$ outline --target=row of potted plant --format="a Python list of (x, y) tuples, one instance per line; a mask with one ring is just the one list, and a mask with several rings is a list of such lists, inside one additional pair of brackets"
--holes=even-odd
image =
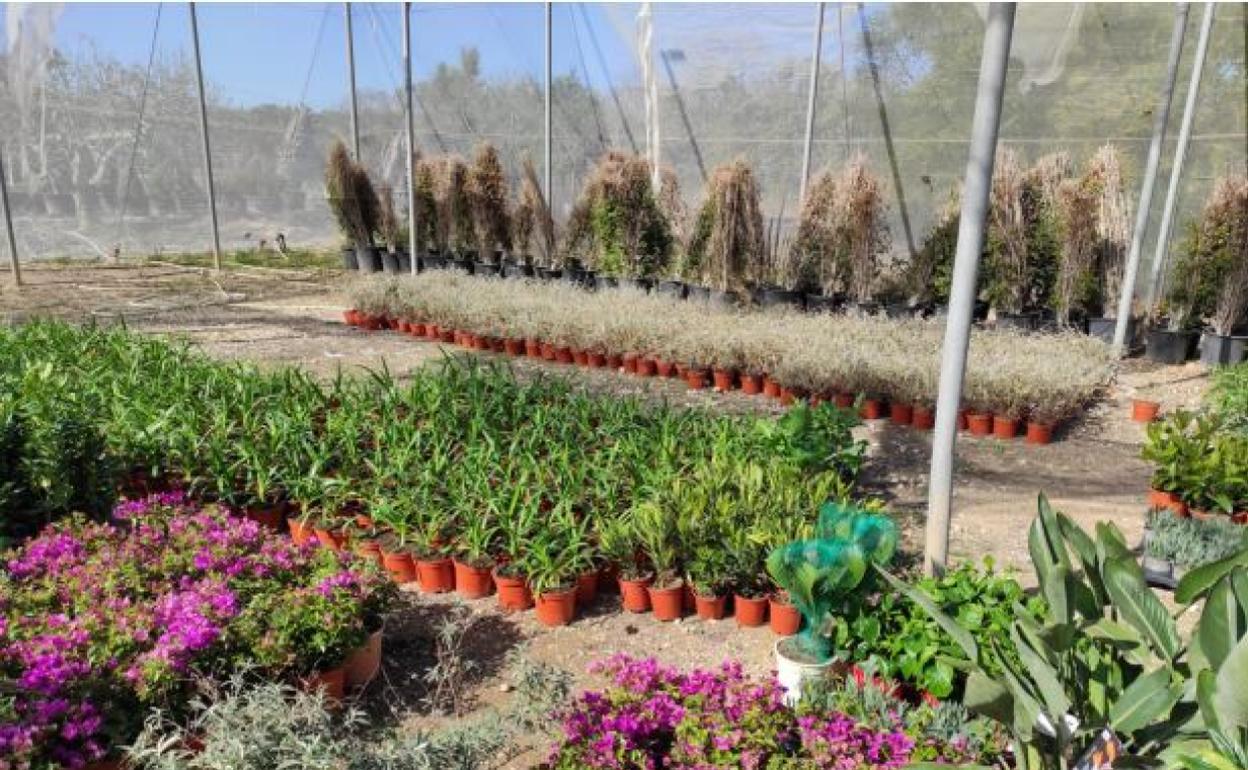
[(1203, 519), (1182, 516), (1167, 508), (1159, 508), (1148, 511), (1144, 532), (1142, 565), (1149, 582), (1173, 589), (1189, 571), (1220, 560), (1248, 548), (1248, 528), (1237, 526), (1225, 517)]
[[(912, 319), (797, 314), (786, 312), (742, 313), (696, 307), (624, 289), (585, 294), (565, 286), (485, 279), (441, 272), (413, 277), (361, 281), (351, 289), (349, 319), (377, 329), (389, 320), (430, 337), (518, 355), (522, 352), (581, 365), (632, 368), (642, 374), (669, 375), (683, 373), (691, 387), (740, 387), (745, 393), (766, 392), (785, 398), (815, 398), (850, 405), (858, 394), (867, 418), (883, 417), (888, 403), (896, 421), (929, 425), (938, 381), (941, 332), (938, 324)], [(1055, 426), (1072, 417), (1096, 397), (1114, 370), (1107, 346), (1077, 334), (1025, 335), (1015, 331), (976, 331), (972, 337), (963, 404), (970, 414), (999, 416), (1003, 435), (1033, 421), (1033, 440), (1047, 440)]]
[(7, 556), (0, 612), (0, 676), (7, 684), (0, 702), (0, 764), (15, 767), (77, 766), (100, 759), (138, 734), (150, 709), (179, 714), (194, 694), (195, 679), (223, 680), (238, 671), (327, 690), (330, 698), (341, 698), (346, 687), (365, 685), (380, 666), (380, 626), (395, 592), (379, 571), (347, 555), (296, 545), (253, 523), (198, 504), (175, 492), (118, 504), (108, 524), (77, 519), (53, 525)]

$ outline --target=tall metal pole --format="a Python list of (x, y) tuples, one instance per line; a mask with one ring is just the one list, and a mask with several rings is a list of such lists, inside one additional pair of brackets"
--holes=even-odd
[(1160, 227), (1157, 238), (1147, 295), (1148, 312), (1152, 312), (1160, 295), (1165, 278), (1165, 265), (1168, 256), (1170, 233), (1172, 228), (1175, 204), (1191, 132), (1210, 35), (1215, 13), (1216, 3), (1210, 0), (1205, 5), (1201, 28), (1189, 83), (1185, 105)]
[(1120, 356), (1126, 352), (1126, 336), (1129, 324), (1143, 241), (1148, 225), (1154, 188), (1182, 51), (1189, 11), (1187, 2), (1180, 2), (1176, 6), (1167, 70), (1158, 107), (1148, 153), (1132, 238), (1126, 263), (1118, 306), (1113, 342), (1114, 351)]
[(409, 247), (411, 272), (414, 276), (418, 271), (417, 215), (414, 185), (414, 116), (413, 105), (410, 20), (411, 2), (403, 2), (402, 7), (403, 51), (405, 82), (406, 155), (406, 166), (408, 197), (408, 207)]
[(351, 2), (344, 2), (344, 9), (347, 65), (348, 69), (349, 89), (350, 125), (352, 140), (353, 157), (356, 162), (361, 161), (357, 94)]
[(0, 150), (0, 204), (4, 208), (5, 222), (14, 286), (19, 288), (22, 284), (22, 278), (16, 242), (11, 205), (8, 197), (7, 184), (3, 161), (3, 154)]
[(799, 209), (804, 203), (810, 168), (813, 137), (821, 62), (821, 56), (825, 3), (817, 2), (817, 19), (812, 56), (810, 85), (808, 97), (807, 114), (798, 203)]
[(845, 40), (843, 30), (843, 15), (846, 3), (840, 2), (837, 7), (838, 17), (837, 33), (838, 39), (839, 67), (842, 95), (843, 119), (843, 156), (847, 161), (851, 154), (850, 131), (850, 113), (848, 99), (848, 75), (845, 62)]
[(964, 182), (959, 230), (943, 348), (930, 474), (928, 510), (926, 526), (925, 570), (930, 574), (942, 572), (947, 561), (952, 500), (953, 460), (957, 416), (962, 392), (971, 327), (977, 274), (984, 235), (1015, 11), (1015, 3), (992, 3), (989, 7), (972, 129), (970, 150)]
[(545, 28), (544, 69), (545, 84), (544, 98), (544, 183), (547, 206), (553, 217), (555, 209), (552, 184), (552, 3), (548, 1), (545, 5), (545, 13), (544, 24)]
[(206, 190), (210, 212), (213, 244), (213, 257), (214, 269), (221, 270), (222, 268), (217, 210), (215, 202), (215, 191), (206, 104), (197, 21), (196, 6), (194, 2), (189, 2), (189, 9), (197, 82), (206, 182)]

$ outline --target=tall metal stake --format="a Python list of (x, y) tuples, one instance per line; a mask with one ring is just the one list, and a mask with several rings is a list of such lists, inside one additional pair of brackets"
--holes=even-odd
[(1189, 12), (1189, 6), (1185, 1), (1176, 5), (1175, 15), (1166, 74), (1154, 124), (1130, 247), (1124, 272), (1117, 312), (1113, 343), (1114, 350), (1119, 355), (1123, 355), (1127, 348), (1126, 336), (1129, 324), (1143, 242), (1150, 217), (1151, 203), (1175, 85), (1182, 51)]
[(1190, 79), (1181, 126), (1171, 170), (1171, 174), (1160, 227), (1157, 238), (1147, 295), (1147, 312), (1152, 313), (1161, 294), (1165, 278), (1165, 265), (1167, 261), (1175, 204), (1191, 132), (1210, 35), (1215, 13), (1216, 3), (1211, 0), (1206, 3)]
[(347, 65), (348, 69), (349, 92), (350, 125), (352, 140), (353, 159), (357, 162), (361, 161), (360, 146), (358, 109), (352, 16), (351, 2), (344, 2), (344, 9)]
[(215, 191), (206, 104), (197, 21), (196, 6), (195, 2), (189, 2), (189, 14), (193, 43), (199, 105), (206, 180), (206, 189), (211, 219), (214, 269), (218, 271), (222, 269), (218, 220), (215, 198)]
[(963, 189), (960, 223), (943, 348), (930, 474), (925, 556), (925, 569), (929, 575), (942, 572), (947, 562), (952, 498), (953, 457), (957, 417), (963, 385), (972, 318), (977, 274), (983, 241), (1015, 11), (1015, 3), (991, 3), (989, 9), (981, 60), (977, 97), (973, 120), (970, 150)]
[(403, 15), (403, 51), (405, 82), (406, 155), (406, 168), (408, 193), (409, 231), (409, 248), (411, 272), (414, 276), (418, 272), (417, 213), (414, 186), (414, 127), (411, 50), (411, 32), (410, 25), (411, 3), (405, 1), (402, 5)]
[(7, 189), (7, 181), (4, 168), (2, 151), (0, 151), (0, 204), (4, 208), (5, 222), (14, 286), (19, 288), (22, 284), (22, 278), (14, 230), (12, 211)]
[(544, 23), (545, 27), (544, 72), (545, 81), (544, 100), (544, 183), (547, 207), (553, 217), (555, 209), (552, 185), (552, 4), (548, 0), (545, 4), (545, 14)]
[(799, 212), (804, 203), (810, 170), (811, 157), (817, 98), (821, 64), (821, 56), (825, 3), (820, 1), (817, 5), (817, 19), (812, 57), (811, 71), (807, 115), (798, 202)]

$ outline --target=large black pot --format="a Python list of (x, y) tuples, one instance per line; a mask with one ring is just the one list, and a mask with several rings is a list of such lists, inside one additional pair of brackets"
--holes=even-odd
[(755, 289), (754, 298), (757, 303), (764, 308), (783, 307), (802, 309), (804, 305), (802, 293), (773, 286), (765, 286)]
[(1000, 312), (996, 314), (994, 324), (995, 328), (1002, 329), (1013, 329), (1021, 331), (1031, 331), (1035, 329), (1037, 325), (1037, 319), (1035, 315), (1026, 313), (1010, 313)]
[(718, 290), (709, 290), (708, 294), (707, 303), (711, 308), (723, 310), (734, 310), (738, 307), (737, 298), (732, 293)]
[(908, 318), (916, 315), (915, 308), (910, 305), (906, 302), (891, 302), (884, 305), (884, 310), (887, 317), (896, 319), (899, 318)]
[(501, 272), (501, 264), (496, 262), (485, 262), (478, 260), (474, 262), (473, 274), (480, 276), (498, 276)]
[(359, 269), (356, 253), (354, 248), (344, 248), (340, 250), (344, 270), (349, 271), (355, 271)]
[(1204, 331), (1200, 339), (1201, 362), (1209, 366), (1230, 365), (1235, 365), (1245, 360), (1245, 346), (1248, 341), (1248, 337), (1233, 335), (1222, 335), (1209, 331)]
[[(1087, 332), (1089, 336), (1095, 337), (1107, 343), (1112, 344), (1116, 329), (1117, 319), (1094, 317), (1087, 320)], [(1127, 319), (1125, 341), (1127, 348), (1131, 346), (1136, 337), (1138, 329), (1136, 319)]]
[(619, 285), (619, 280), (616, 276), (596, 275), (593, 284), (596, 289), (600, 290), (617, 288)]
[(399, 274), (400, 269), (397, 254), (387, 251), (380, 253), (382, 267), (385, 274), (394, 275)]
[(631, 289), (638, 291), (648, 292), (652, 285), (652, 280), (645, 278), (636, 278), (622, 277), (617, 279), (617, 287)]
[(872, 316), (878, 313), (881, 309), (881, 305), (873, 301), (860, 302), (852, 300), (846, 303), (846, 310), (850, 315), (865, 316)]
[(451, 265), (454, 268), (465, 272), (470, 275), (474, 274), (474, 269), (476, 265), (475, 259), (470, 257), (459, 257), (452, 260)]
[(705, 303), (709, 300), (710, 290), (706, 287), (690, 284), (687, 288), (687, 300), (695, 302), (701, 302)]
[(396, 257), (398, 264), (398, 270), (400, 275), (410, 275), (412, 272), (412, 262), (410, 252), (405, 249), (400, 249), (396, 251)]
[(563, 272), (557, 268), (538, 267), (537, 270), (537, 274), (540, 279), (547, 281), (559, 280)]
[(830, 313), (835, 312), (840, 309), (842, 302), (841, 298), (834, 296), (827, 296), (823, 294), (811, 293), (807, 293), (804, 297), (804, 307), (808, 312), (817, 313)]
[(380, 259), (377, 248), (373, 246), (356, 247), (355, 249), (359, 272), (369, 274), (377, 272), (380, 268)]
[(660, 280), (657, 284), (655, 290), (658, 294), (676, 299), (684, 299), (686, 292), (686, 286), (683, 281), (673, 280)]
[(446, 258), (439, 252), (434, 249), (429, 249), (426, 254), (422, 259), (422, 264), (425, 270), (438, 269), (445, 269), (447, 262)]
[(502, 273), (503, 277), (512, 279), (533, 277), (534, 273), (533, 266), (526, 264), (508, 263), (503, 265)]
[(1197, 334), (1193, 331), (1176, 331), (1152, 328), (1147, 331), (1146, 338), (1146, 355), (1148, 359), (1158, 363), (1173, 365), (1181, 364), (1186, 361), (1197, 339)]

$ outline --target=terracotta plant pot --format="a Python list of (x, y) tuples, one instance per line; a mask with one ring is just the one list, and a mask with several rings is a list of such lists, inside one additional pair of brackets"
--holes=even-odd
[(455, 590), (466, 599), (479, 599), (487, 596), (491, 593), (493, 586), (491, 570), (485, 567), (474, 567), (455, 558), (454, 563), (454, 572)]
[(913, 423), (914, 417), (914, 411), (912, 405), (908, 404), (891, 403), (889, 412), (890, 416), (890, 422), (897, 425), (909, 425)]
[(423, 323), (418, 322), (412, 324), (411, 327), (410, 334), (415, 337), (427, 337), (427, 326)]
[(768, 374), (763, 377), (763, 395), (773, 398), (780, 398), (781, 394), (781, 389), (779, 384), (773, 380)]
[(561, 591), (545, 592), (538, 595), (536, 599), (536, 612), (538, 621), (550, 628), (570, 624), (575, 616), (576, 606), (576, 588), (571, 588)]
[(552, 343), (542, 342), (541, 345), (541, 358), (548, 361), (552, 361), (556, 360), (556, 351), (555, 347)]
[(656, 376), (663, 378), (669, 378), (675, 376), (675, 365), (671, 361), (660, 358), (655, 358)]
[(521, 577), (501, 576), (496, 569), (493, 574), (494, 582), (496, 587), (499, 607), (505, 611), (522, 611), (533, 607), (534, 602), (533, 597), (525, 579)]
[(353, 549), (357, 556), (366, 561), (370, 561), (380, 566), (382, 565), (382, 559), (380, 543), (372, 539), (362, 539), (355, 542)]
[(1161, 404), (1155, 401), (1140, 399), (1133, 399), (1132, 404), (1132, 419), (1137, 422), (1148, 423), (1157, 419), (1160, 411)]
[(515, 357), (524, 355), (525, 351), (525, 344), (523, 340), (515, 338), (506, 338), (504, 341), (504, 352), (508, 355)]
[(1177, 495), (1171, 492), (1150, 488), (1148, 492), (1147, 501), (1150, 509), (1173, 508), (1181, 503)]
[(541, 358), (541, 343), (535, 339), (524, 339), (525, 355), (530, 358)]
[(395, 583), (402, 584), (414, 582), (417, 577), (416, 565), (410, 553), (404, 552), (389, 552), (382, 548), (382, 565)]
[(1028, 421), (1026, 432), (1026, 443), (1036, 445), (1043, 445), (1051, 443), (1052, 439), (1053, 425), (1046, 423), (1041, 423), (1034, 421)]
[(453, 591), (455, 587), (455, 574), (452, 561), (448, 558), (427, 560), (421, 559), (415, 561), (421, 590), (424, 593), (444, 593)]
[(620, 577), (618, 583), (623, 606), (626, 611), (634, 613), (644, 613), (650, 611), (650, 600), (648, 590), (651, 581), (649, 577), (638, 580), (631, 580)]
[(1220, 513), (1191, 508), (1189, 507), (1188, 511), (1191, 518), (1203, 521), (1209, 521), (1224, 515)]
[(376, 675), (380, 668), (382, 653), (382, 630), (378, 629), (370, 635), (360, 647), (350, 653), (344, 662), (345, 686), (351, 689), (366, 687)]
[(759, 627), (765, 625), (768, 605), (767, 597), (751, 598), (734, 595), (734, 614), (739, 627)]
[(631, 374), (637, 374), (637, 368), (638, 356), (634, 353), (627, 353), (622, 356), (622, 365), (625, 372)]
[(968, 412), (966, 415), (967, 425), (972, 435), (983, 437), (991, 435), (993, 431), (993, 416), (989, 413), (980, 414)]
[(695, 593), (695, 610), (698, 617), (707, 620), (719, 620), (724, 618), (726, 610), (727, 596), (716, 596), (704, 597)]
[(409, 322), (405, 319), (400, 319), (397, 324), (397, 331), (403, 334), (406, 334), (410, 332), (410, 326)]
[(333, 530), (316, 527), (314, 531), (316, 539), (321, 545), (335, 551), (342, 551), (345, 544), (345, 536), (343, 532), (339, 530)]
[(718, 369), (713, 369), (713, 379), (714, 389), (721, 392), (732, 391), (736, 377), (736, 372), (732, 370)]
[(849, 409), (853, 407), (855, 396), (853, 393), (847, 392), (842, 392), (838, 391), (834, 396), (833, 401), (836, 407), (844, 409)]
[(743, 373), (741, 376), (741, 391), (747, 395), (757, 395), (763, 392), (763, 379), (761, 375), (755, 374)]
[(454, 331), (439, 327), (439, 333), (438, 337), (441, 343), (448, 344), (454, 343)]
[(1232, 514), (1231, 519), (1233, 523), (1241, 525), (1248, 525), (1248, 511), (1240, 511)]
[(800, 629), (802, 619), (799, 611), (791, 602), (780, 600), (773, 596), (769, 598), (769, 624), (772, 631), (776, 634), (782, 636), (791, 636), (797, 633)]
[(287, 526), (291, 535), (292, 539), (296, 545), (303, 545), (311, 541), (315, 536), (313, 528), (304, 522), (295, 517), (287, 518)]
[(604, 353), (597, 352), (590, 352), (588, 355), (589, 366), (593, 368), (605, 368), (607, 365), (607, 359)]
[(695, 611), (696, 607), (696, 598), (692, 586), (689, 582), (685, 581), (682, 587), (682, 605), (684, 613), (687, 614)]
[(965, 431), (969, 430), (969, 410), (962, 408), (958, 410), (956, 424), (957, 429), (961, 431)]
[(1018, 435), (1019, 425), (1019, 420), (1007, 418), (999, 415), (994, 415), (992, 420), (993, 432), (994, 436), (999, 439), (1013, 439)]
[(611, 353), (606, 355), (606, 364), (608, 369), (619, 370), (623, 365), (623, 357), (619, 354)]
[(353, 309), (343, 311), (343, 317), (345, 325), (354, 326), (358, 323), (357, 311)]
[(426, 324), (426, 339), (432, 340), (436, 340), (440, 339), (440, 327), (436, 324)]
[(599, 580), (599, 570), (592, 570), (578, 575), (576, 583), (576, 601), (578, 606), (586, 607), (592, 604), (597, 597)]
[(866, 420), (875, 420), (882, 419), (885, 414), (885, 404), (881, 399), (865, 398), (860, 407), (860, 416)]
[(709, 377), (709, 372), (705, 369), (695, 368), (691, 367), (686, 369), (684, 377), (687, 387), (691, 390), (700, 390), (706, 387)]
[(929, 431), (934, 428), (934, 409), (924, 406), (915, 406), (913, 409), (912, 420), (911, 424), (915, 429)]
[(560, 346), (555, 349), (555, 362), (562, 364), (572, 364), (574, 361), (572, 350), (569, 346)]
[(673, 587), (663, 588), (648, 587), (649, 600), (656, 618), (660, 621), (667, 622), (677, 620), (683, 616), (684, 608), (684, 592), (683, 585), (678, 585)]
[(345, 668), (340, 665), (331, 669), (314, 673), (300, 680), (300, 687), (308, 692), (314, 693), (319, 690), (323, 691), (325, 700), (332, 706), (339, 704), (345, 696)]
[(580, 367), (589, 367), (589, 353), (586, 351), (577, 349), (573, 351), (573, 362)]
[(639, 357), (636, 361), (636, 374), (643, 377), (654, 377), (657, 373), (657, 366), (654, 359), (650, 357)]

